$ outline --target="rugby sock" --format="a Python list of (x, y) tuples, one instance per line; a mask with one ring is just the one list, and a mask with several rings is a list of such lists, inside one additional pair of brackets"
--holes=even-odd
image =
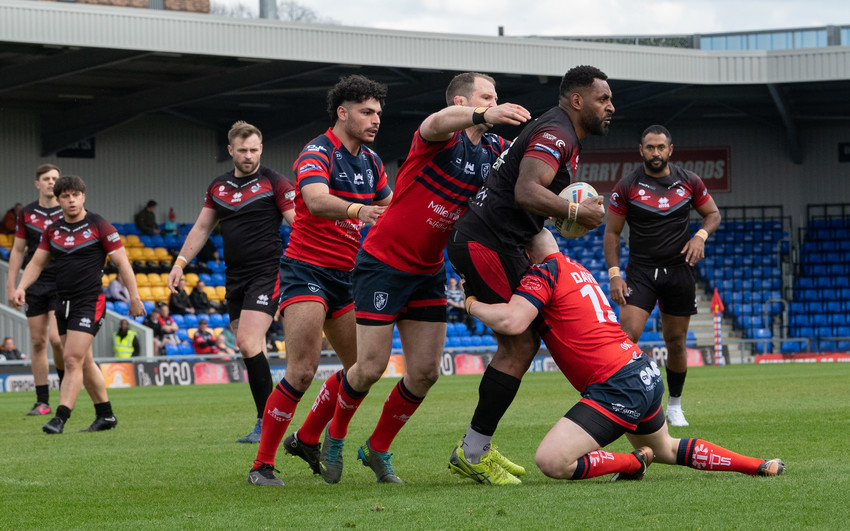
[(637, 457), (633, 454), (613, 453), (602, 450), (598, 450), (588, 453), (577, 460), (575, 472), (569, 480), (577, 480), (586, 479), (619, 472), (628, 474), (632, 474), (640, 470), (641, 464)]
[(478, 464), (482, 455), (489, 452), (492, 436), (486, 435), (480, 433), (470, 426), (463, 438), (460, 445), (468, 462), (474, 464)]
[(97, 417), (113, 417), (113, 412), (110, 401), (94, 404), (95, 412)]
[(678, 372), (672, 371), (668, 368), (666, 368), (667, 384), (670, 397), (681, 397), (687, 372)]
[(402, 378), (391, 392), (385, 402), (381, 415), (374, 431), (369, 439), (369, 445), (372, 450), (379, 452), (387, 452), (395, 437), (421, 404), (424, 398), (412, 394), (406, 387)]
[(62, 380), (63, 382), (65, 372), (64, 369), (57, 369), (57, 373), (59, 380), (59, 384), (61, 388)]
[(765, 460), (741, 455), (707, 441), (691, 438), (693, 439), (680, 439), (676, 461), (678, 465), (687, 466), (698, 470), (715, 471), (732, 471), (750, 475), (756, 475), (758, 468)]
[(276, 453), (303, 393), (295, 389), (283, 378), (269, 396), (264, 408), (261, 438), (256, 459), (254, 463), (254, 468), (264, 463), (273, 466)]
[(35, 388), (37, 398), (36, 401), (40, 403), (49, 404), (49, 385), (36, 385)]
[(261, 351), (258, 355), (250, 358), (244, 358), (244, 362), (247, 370), (248, 380), (251, 390), (257, 411), (257, 418), (263, 418), (264, 407), (269, 396), (272, 391), (272, 380), (269, 363), (266, 357)]
[(302, 443), (309, 445), (314, 445), (319, 443), (323, 431), (333, 417), (343, 373), (342, 369), (329, 377), (323, 384), (302, 426), (297, 430), (298, 438)]
[(506, 373), (500, 371), (488, 365), (479, 386), (479, 400), (471, 422), (471, 428), (481, 434), (492, 437), (500, 420), (512, 402), (519, 388), (521, 380)]
[(338, 395), (333, 416), (328, 425), (328, 433), (332, 438), (341, 439), (345, 438), (350, 421), (357, 409), (369, 391), (359, 392), (353, 389), (349, 383), (346, 375), (343, 375), (341, 384), (339, 387)]
[(56, 410), (56, 416), (66, 422), (70, 418), (71, 414), (71, 409), (66, 406), (60, 405)]

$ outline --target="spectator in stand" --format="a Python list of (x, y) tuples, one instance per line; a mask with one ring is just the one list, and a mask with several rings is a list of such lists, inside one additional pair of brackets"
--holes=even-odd
[(464, 306), (464, 296), (463, 292), (460, 288), (456, 277), (452, 276), (448, 278), (448, 284), (446, 292), (447, 302), (447, 321), (452, 323), (459, 322), (467, 323), (467, 315)]
[(159, 307), (154, 307), (145, 319), (142, 324), (151, 329), (153, 333), (154, 349), (154, 354), (159, 355), (161, 351), (163, 333), (161, 328), (160, 321), (161, 314)]
[(155, 210), (157, 202), (153, 200), (149, 200), (144, 208), (135, 215), (134, 221), (139, 230), (145, 235), (149, 235), (160, 234), (160, 230), (157, 224)]
[(239, 352), (236, 342), (235, 335), (229, 325), (224, 328), (222, 332), (217, 338), (217, 345), (222, 352), (235, 354)]
[(168, 219), (164, 225), (163, 230), (163, 234), (168, 235), (177, 235), (179, 231), (178, 230), (178, 225), (176, 221), (176, 214), (172, 208), (169, 208)]
[(116, 276), (108, 285), (104, 292), (107, 301), (116, 302), (125, 302), (129, 304), (130, 300), (129, 292), (120, 276)]
[(217, 341), (212, 331), (208, 328), (208, 323), (206, 319), (200, 319), (198, 323), (198, 329), (194, 335), (193, 340), (193, 345), (195, 353), (200, 354), (204, 354), (219, 353), (219, 349), (217, 346)]
[(177, 291), (170, 295), (169, 303), (170, 313), (179, 314), (195, 314), (195, 309), (192, 304), (190, 295), (186, 291), (186, 278), (181, 278), (178, 283)]
[(2, 224), (0, 227), (0, 233), (5, 234), (14, 234), (16, 230), (16, 221), (19, 213), (24, 206), (20, 203), (15, 203), (15, 205), (6, 212), (3, 219)]
[(13, 360), (21, 360), (26, 359), (24, 355), (16, 348), (13, 337), (6, 337), (0, 349), (0, 356), (2, 356), (4, 360), (10, 361)]
[(176, 333), (179, 327), (170, 315), (170, 310), (168, 305), (164, 303), (159, 303), (160, 315), (158, 319), (162, 336), (161, 343), (161, 347), (164, 351), (165, 345), (170, 344), (179, 345), (181, 341)]
[(140, 356), (141, 352), (140, 344), (136, 332), (130, 329), (128, 319), (122, 319), (119, 325), (119, 329), (113, 332), (113, 356), (117, 358), (129, 358), (133, 356)]
[(196, 315), (216, 313), (219, 309), (219, 306), (210, 300), (205, 290), (206, 285), (203, 281), (199, 280), (193, 290), (190, 296), (190, 301), (192, 306), (195, 310)]

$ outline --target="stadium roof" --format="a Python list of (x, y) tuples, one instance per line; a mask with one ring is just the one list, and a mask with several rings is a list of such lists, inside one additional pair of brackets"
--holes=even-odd
[(394, 147), (404, 156), (410, 131), (426, 115), (444, 105), (444, 88), (457, 71), (483, 71), (495, 76), (501, 97), (525, 105), (536, 115), (553, 104), (562, 72), (577, 64), (594, 64), (608, 73), (617, 109), (615, 120), (644, 124), (686, 121), (743, 119), (786, 129), (791, 159), (799, 162), (798, 128), (802, 121), (837, 120), (850, 122), (850, 48), (837, 46), (797, 50), (721, 52), (528, 38), (463, 36), (226, 18), (209, 15), (64, 3), (9, 0), (0, 4), (0, 94), (4, 107), (35, 110), (43, 117), (42, 152), (47, 154), (148, 113), (166, 113), (211, 128), (221, 135), (220, 146), (225, 146), (224, 131), (238, 118), (260, 125), (267, 139), (303, 135), (303, 130), (326, 124), (325, 91), (343, 75), (358, 72), (389, 85), (390, 91), (384, 122), (406, 127)]

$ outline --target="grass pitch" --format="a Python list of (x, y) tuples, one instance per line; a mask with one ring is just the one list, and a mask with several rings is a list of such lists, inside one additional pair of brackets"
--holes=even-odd
[[(610, 484), (609, 476), (577, 482), (549, 480), (534, 467), (533, 456), (540, 439), (579, 396), (559, 373), (529, 373), (494, 439), (503, 453), (529, 470), (520, 487), (483, 487), (448, 473), (447, 456), (466, 429), (477, 399), (478, 376), (443, 377), (393, 444), (395, 472), (406, 482), (401, 486), (375, 484), (374, 474), (356, 460), (356, 449), (371, 433), (385, 398), (395, 380), (379, 381), (354, 417), (344, 453), (345, 469), (340, 484), (327, 485), (301, 461), (279, 452), (276, 466), (287, 486), (261, 489), (246, 482), (257, 447), (234, 442), (253, 426), (253, 408), (247, 384), (206, 386), (117, 389), (109, 391), (119, 422), (117, 430), (92, 434), (77, 433), (95, 417), (90, 401), (83, 393), (63, 435), (49, 436), (40, 431), (47, 418), (24, 417), (33, 403), (33, 393), (0, 393), (0, 529), (506, 529), (762, 529), (787, 528), (846, 529), (850, 515), (850, 454), (847, 443), (850, 421), (850, 364), (827, 363), (786, 365), (708, 367), (690, 369), (683, 404), (691, 427), (670, 429), (673, 436), (701, 437), (741, 453), (766, 458), (781, 457), (788, 467), (784, 476), (759, 479), (734, 473), (708, 473), (677, 466), (652, 465), (643, 482)], [(304, 397), (292, 425), (301, 424), (320, 385), (316, 382)], [(631, 451), (625, 438), (608, 447), (611, 451)]]

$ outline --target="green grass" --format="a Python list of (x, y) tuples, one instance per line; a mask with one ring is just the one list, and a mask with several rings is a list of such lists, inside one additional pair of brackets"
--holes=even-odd
[[(465, 431), (477, 398), (478, 376), (443, 377), (394, 443), (394, 468), (406, 485), (376, 485), (373, 474), (356, 460), (356, 449), (371, 432), (385, 397), (395, 380), (381, 380), (355, 416), (345, 452), (346, 468), (340, 485), (327, 485), (301, 461), (279, 453), (277, 462), (285, 488), (259, 488), (248, 484), (246, 477), (257, 447), (233, 442), (251, 428), (253, 409), (246, 384), (207, 386), (116, 389), (109, 392), (120, 422), (117, 430), (93, 434), (76, 433), (93, 420), (93, 407), (83, 394), (63, 436), (46, 436), (39, 428), (48, 419), (23, 416), (33, 403), (33, 393), (0, 393), (0, 528), (5, 529), (403, 529), (673, 529), (786, 528), (847, 529), (850, 512), (850, 458), (847, 442), (850, 426), (850, 363), (695, 368), (689, 374), (683, 403), (691, 427), (671, 429), (673, 435), (699, 437), (742, 453), (766, 458), (781, 457), (788, 466), (785, 476), (762, 479), (733, 473), (701, 472), (683, 467), (652, 465), (643, 482), (611, 484), (608, 477), (575, 482), (549, 480), (534, 467), (533, 456), (540, 439), (578, 397), (560, 373), (527, 374), (518, 397), (501, 424), (495, 440), (505, 454), (530, 470), (520, 487), (487, 488), (449, 474), (446, 462), (453, 446)], [(299, 427), (319, 386), (316, 382), (303, 400), (292, 426)], [(608, 447), (614, 451), (631, 451), (624, 439)]]

